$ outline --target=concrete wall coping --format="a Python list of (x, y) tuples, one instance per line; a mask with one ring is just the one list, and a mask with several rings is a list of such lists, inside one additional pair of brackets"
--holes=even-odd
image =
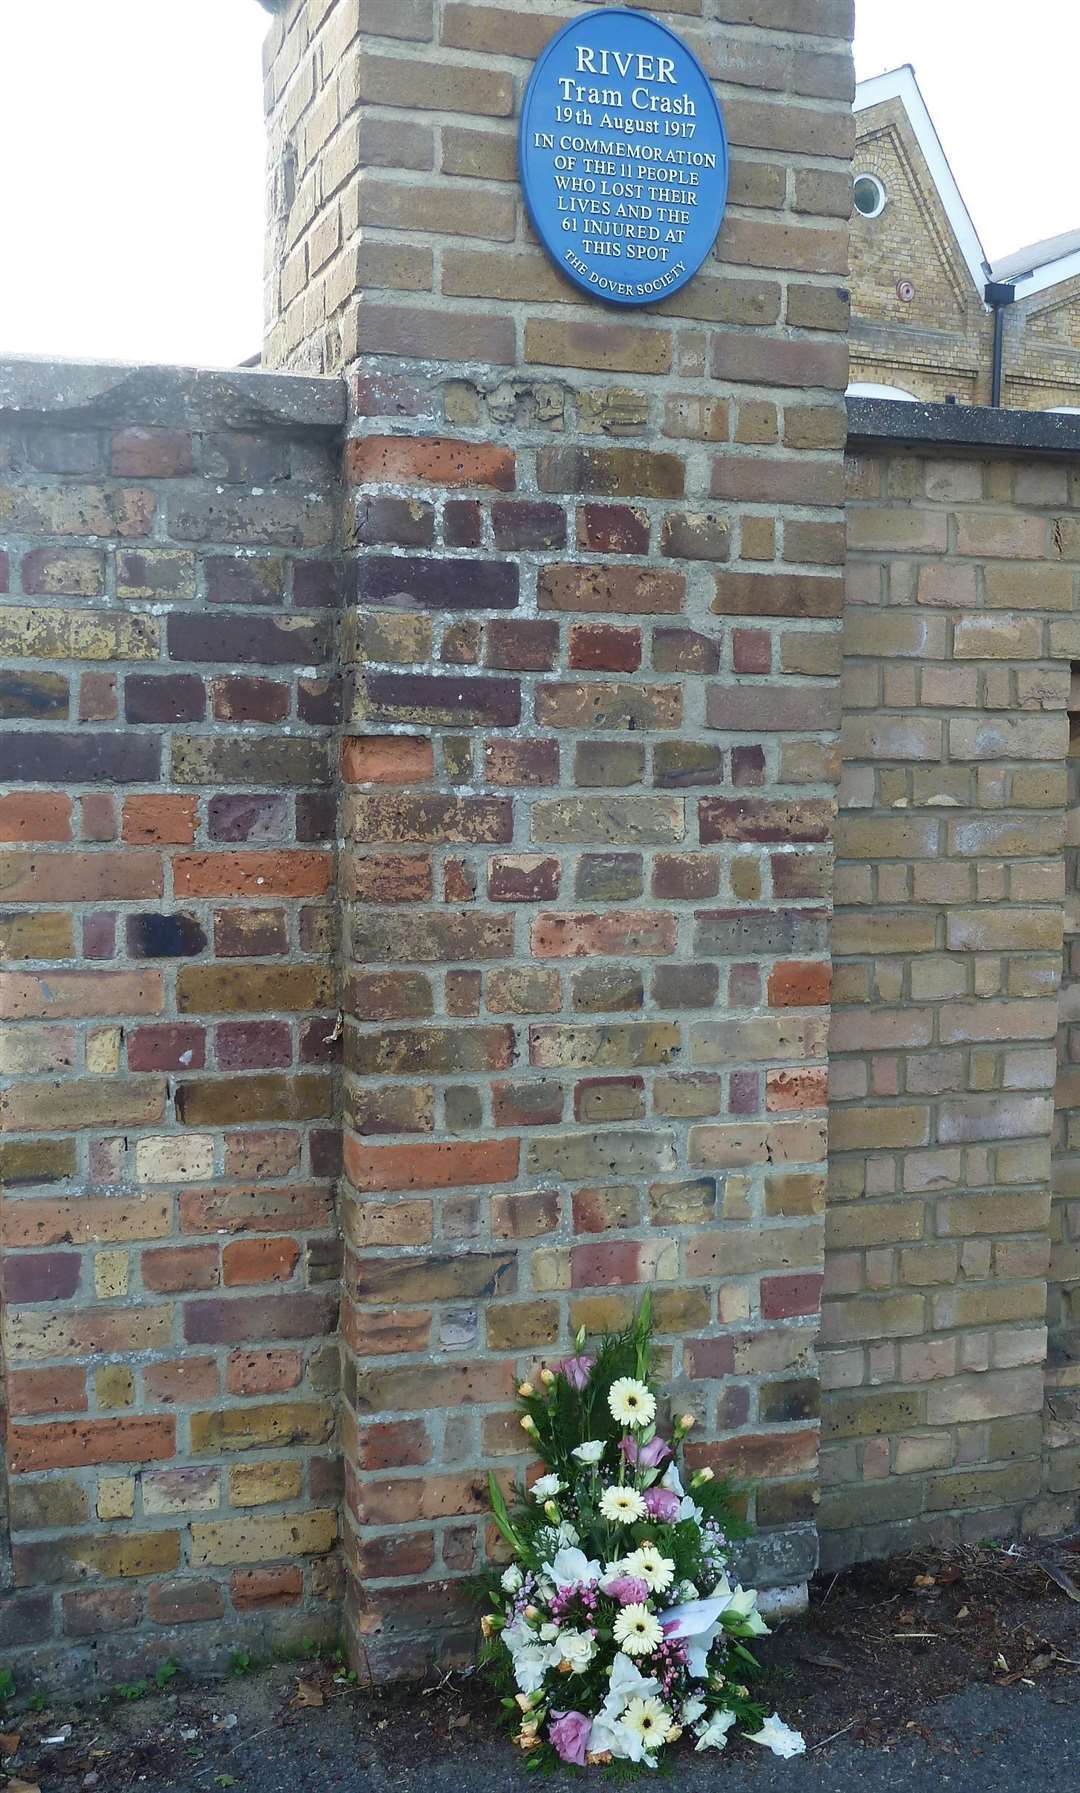
[(847, 399), (849, 446), (894, 443), (898, 445), (977, 448), (992, 452), (1067, 456), (1080, 455), (1080, 415), (979, 406), (966, 406), (856, 397)]
[(342, 379), (235, 368), (201, 368), (22, 357), (0, 358), (0, 416), (15, 414), (88, 425), (106, 424), (247, 430), (340, 431), (346, 419), (346, 388)]

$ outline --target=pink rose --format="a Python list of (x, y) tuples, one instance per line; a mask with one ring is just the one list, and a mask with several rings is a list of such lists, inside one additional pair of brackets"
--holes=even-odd
[(571, 1764), (585, 1766), (592, 1721), (581, 1712), (572, 1711), (553, 1712), (548, 1731), (550, 1740), (562, 1760)]
[(672, 1491), (658, 1487), (646, 1489), (643, 1495), (644, 1502), (651, 1516), (660, 1523), (673, 1523), (677, 1518), (680, 1498)]
[(649, 1588), (644, 1580), (630, 1576), (614, 1576), (602, 1585), (602, 1591), (610, 1597), (615, 1598), (620, 1605), (643, 1604), (649, 1599)]
[(579, 1393), (586, 1387), (595, 1359), (586, 1355), (576, 1355), (561, 1361), (556, 1368)]
[(627, 1462), (633, 1465), (645, 1468), (656, 1468), (671, 1454), (669, 1445), (657, 1435), (646, 1444), (639, 1446), (632, 1436), (627, 1435), (622, 1439), (620, 1448)]

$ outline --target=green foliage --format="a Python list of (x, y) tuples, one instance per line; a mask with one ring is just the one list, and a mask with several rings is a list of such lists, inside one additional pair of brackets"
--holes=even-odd
[(112, 1690), (113, 1695), (118, 1701), (131, 1702), (141, 1700), (149, 1692), (149, 1682), (143, 1679), (136, 1682), (125, 1684), (116, 1684)]
[(231, 1676), (240, 1677), (250, 1672), (254, 1666), (254, 1660), (252, 1655), (249, 1651), (239, 1650), (234, 1652), (230, 1659), (228, 1672)]
[(45, 1694), (39, 1692), (26, 1701), (27, 1710), (34, 1712), (40, 1712), (46, 1709), (48, 1702)]
[(169, 1658), (159, 1665), (153, 1676), (154, 1682), (159, 1690), (164, 1690), (168, 1684), (180, 1671), (180, 1666), (174, 1659)]
[(0, 1668), (0, 1703), (6, 1702), (14, 1697), (16, 1692), (16, 1684), (13, 1672), (9, 1667)]

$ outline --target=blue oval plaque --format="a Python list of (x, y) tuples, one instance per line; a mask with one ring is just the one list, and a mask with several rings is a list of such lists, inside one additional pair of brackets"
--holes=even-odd
[(727, 140), (720, 105), (696, 56), (669, 27), (633, 9), (607, 8), (571, 21), (556, 34), (535, 65), (524, 96), (519, 134), (519, 160), (525, 197), (535, 229), (549, 254), (572, 282), (593, 296), (621, 306), (655, 302), (683, 287), (708, 257), (723, 218), (728, 178)]

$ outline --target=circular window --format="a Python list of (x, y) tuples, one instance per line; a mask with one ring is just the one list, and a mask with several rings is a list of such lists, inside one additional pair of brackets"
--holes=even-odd
[(883, 184), (873, 175), (863, 174), (856, 177), (854, 184), (854, 207), (864, 218), (873, 219), (880, 215), (886, 203), (886, 194)]

